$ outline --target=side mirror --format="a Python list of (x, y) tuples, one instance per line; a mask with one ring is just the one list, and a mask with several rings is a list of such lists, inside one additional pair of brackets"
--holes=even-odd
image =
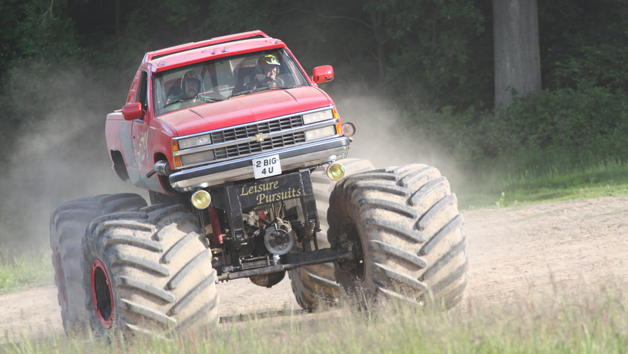
[(125, 120), (129, 121), (137, 119), (143, 119), (145, 113), (143, 109), (142, 108), (142, 104), (138, 102), (136, 103), (131, 103), (125, 104), (122, 109), (122, 113)]
[(324, 83), (332, 81), (334, 78), (334, 72), (333, 67), (329, 65), (324, 65), (326, 66), (321, 66), (313, 68), (313, 75), (312, 80), (316, 83)]

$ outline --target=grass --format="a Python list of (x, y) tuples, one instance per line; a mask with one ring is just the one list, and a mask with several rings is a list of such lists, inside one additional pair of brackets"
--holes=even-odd
[(453, 310), (445, 313), (427, 310), (394, 303), (367, 313), (353, 311), (347, 307), (321, 313), (309, 314), (294, 313), (288, 310), (279, 316), (268, 319), (255, 316), (244, 322), (235, 320), (223, 322), (215, 332), (202, 331), (195, 333), (190, 332), (167, 339), (160, 337), (141, 337), (108, 345), (99, 341), (58, 338), (35, 340), (24, 338), (20, 341), (7, 344), (1, 349), (11, 353), (47, 353), (52, 352), (75, 353), (260, 353), (501, 353), (625, 353), (628, 346), (628, 300), (619, 288), (602, 287), (596, 291), (582, 292), (576, 301), (566, 295), (554, 294), (534, 300), (525, 299), (513, 305), (499, 304), (488, 306), (466, 299)]
[[(560, 166), (547, 169), (543, 172), (529, 171), (496, 178), (494, 183), (482, 183), (475, 181), (463, 186), (458, 194), (460, 202), (460, 208), (464, 210), (493, 207), (509, 207), (539, 203), (565, 201), (606, 196), (628, 196), (628, 164), (614, 161), (602, 161), (586, 167), (575, 168), (567, 166)], [(469, 192), (465, 193), (465, 187)]]
[[(273, 317), (253, 315), (247, 320), (228, 319), (212, 332), (187, 333), (170, 337), (143, 337), (106, 344), (98, 341), (61, 337), (34, 339), (25, 337), (0, 346), (0, 352), (19, 353), (137, 353), (420, 353), (628, 353), (628, 298), (618, 286), (608, 286), (592, 291), (588, 289), (578, 292), (576, 298), (557, 293), (538, 299), (524, 299), (514, 304), (484, 304), (469, 298), (447, 313), (436, 312), (393, 304), (367, 314), (354, 311), (347, 307), (319, 313), (309, 314), (287, 310)], [(617, 163), (604, 163), (589, 168), (573, 169), (568, 173), (557, 169), (544, 173), (524, 173), (503, 178), (484, 191), (476, 193), (458, 193), (462, 207), (477, 206), (504, 207), (603, 196), (628, 196), (628, 165)], [(54, 283), (49, 250), (16, 257), (9, 256), (8, 251), (0, 252), (0, 295), (34, 286)]]
[(40, 250), (23, 253), (17, 256), (11, 256), (8, 249), (0, 249), (0, 295), (2, 295), (26, 289), (30, 287), (35, 287), (54, 284), (54, 271), (51, 262), (51, 254), (50, 250)]

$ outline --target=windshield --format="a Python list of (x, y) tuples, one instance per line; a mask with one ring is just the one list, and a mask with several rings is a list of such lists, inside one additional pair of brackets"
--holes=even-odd
[(247, 95), (266, 90), (276, 90), (309, 85), (305, 77), (299, 68), (296, 62), (285, 49), (278, 49), (222, 58), (178, 68), (154, 74), (153, 87), (153, 99), (156, 116), (170, 112), (203, 104), (225, 100), (233, 97)]

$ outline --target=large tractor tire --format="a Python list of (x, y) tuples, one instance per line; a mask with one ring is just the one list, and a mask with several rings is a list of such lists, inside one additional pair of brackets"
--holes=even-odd
[(103, 195), (75, 200), (59, 205), (52, 211), (50, 221), (50, 243), (52, 251), (52, 261), (55, 271), (55, 280), (58, 291), (58, 301), (61, 308), (62, 321), (64, 329), (67, 334), (73, 334), (84, 330), (88, 322), (89, 317), (84, 305), (85, 301), (85, 294), (82, 283), (81, 260), (81, 243), (86, 228), (92, 220), (101, 215), (126, 210), (136, 210), (147, 205), (141, 196), (134, 194), (114, 194), (112, 195)]
[(116, 332), (128, 337), (138, 334), (162, 334), (171, 330), (179, 332), (197, 325), (216, 326), (218, 319), (216, 282), (217, 276), (212, 266), (212, 257), (207, 241), (198, 225), (196, 218), (180, 205), (165, 205), (161, 204), (146, 207), (137, 212), (120, 213), (102, 216), (96, 219), (88, 226), (83, 243), (82, 269), (83, 273), (83, 287), (87, 295), (85, 303), (90, 319), (90, 326), (96, 338), (112, 338)]
[(410, 302), (414, 304), (433, 304), (447, 310), (461, 301), (466, 285), (468, 264), (466, 254), (467, 241), (461, 227), (463, 220), (457, 209), (457, 199), (450, 191), (449, 182), (433, 167), (415, 164), (401, 167), (370, 171), (347, 178), (337, 185), (331, 196), (328, 215), (329, 227), (328, 236), (332, 247), (340, 247), (355, 254), (355, 260), (335, 262), (336, 280), (347, 294), (355, 296), (361, 307), (388, 297)]
[[(291, 280), (292, 289), (298, 304), (304, 309), (310, 311), (322, 306), (328, 306), (337, 303), (340, 295), (340, 288), (335, 280), (333, 263), (326, 263), (317, 265), (301, 267), (288, 272)], [(329, 206), (329, 198), (337, 182), (330, 180), (327, 176), (324, 168), (319, 168), (312, 173), (312, 182), (315, 195), (321, 231), (316, 234), (318, 244), (320, 248), (329, 247), (327, 236), (328, 225), (327, 220), (327, 213)], [(368, 160), (358, 159), (345, 159), (340, 161), (345, 167), (347, 176), (371, 170), (373, 166)]]

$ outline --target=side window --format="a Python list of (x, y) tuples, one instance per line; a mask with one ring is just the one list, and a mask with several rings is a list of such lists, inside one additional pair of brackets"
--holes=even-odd
[(138, 94), (138, 100), (142, 105), (143, 109), (146, 110), (148, 105), (147, 98), (147, 72), (143, 71), (141, 76), (139, 89)]

